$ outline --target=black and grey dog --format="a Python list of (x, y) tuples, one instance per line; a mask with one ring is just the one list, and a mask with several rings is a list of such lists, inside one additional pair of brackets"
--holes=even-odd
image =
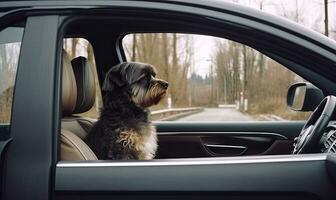
[(149, 119), (149, 112), (148, 107), (157, 104), (164, 96), (168, 87), (168, 82), (155, 78), (156, 73), (154, 67), (148, 64), (132, 62), (126, 62), (110, 68), (105, 78), (102, 89), (104, 93), (104, 106), (99, 119), (90, 132), (86, 140), (86, 142), (98, 157), (98, 159), (132, 159), (145, 160), (154, 158), (157, 148), (157, 140), (156, 131)]

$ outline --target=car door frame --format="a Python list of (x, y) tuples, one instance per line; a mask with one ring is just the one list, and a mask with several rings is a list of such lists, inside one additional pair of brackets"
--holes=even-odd
[[(240, 157), (236, 158), (159, 160), (145, 161), (99, 161), (75, 162), (59, 161), (56, 168), (55, 187), (56, 197), (62, 199), (80, 198), (84, 199), (97, 198), (107, 199), (111, 197), (121, 199), (140, 198), (161, 197), (168, 194), (167, 199), (180, 198), (196, 198), (200, 193), (210, 198), (236, 197), (243, 199), (250, 195), (254, 195), (258, 198), (269, 198), (279, 195), (295, 198), (309, 198), (313, 199), (317, 196), (323, 199), (332, 199), (333, 185), (326, 170), (325, 162), (329, 162), (330, 158), (323, 154), (316, 155), (300, 155)], [(256, 29), (266, 30), (272, 28), (269, 32), (279, 37), (298, 42), (302, 46), (314, 51), (322, 47), (313, 42), (301, 38), (297, 35), (287, 31), (284, 27), (279, 28), (262, 21), (257, 22), (251, 17), (250, 21), (232, 13), (213, 13), (217, 11), (197, 8), (193, 9), (184, 5), (169, 6), (155, 2), (155, 3), (143, 3), (139, 8), (164, 9), (177, 12), (200, 13), (204, 16), (220, 18), (224, 21), (228, 21), (249, 27), (253, 23)], [(323, 79), (321, 85), (332, 82), (331, 81), (313, 72), (292, 62), (293, 71), (299, 71), (308, 77), (316, 75)], [(271, 55), (287, 65), (289, 60), (278, 57), (269, 52), (264, 54)], [(334, 90), (327, 87), (328, 93)], [(311, 183), (310, 179), (317, 180)], [(123, 55), (119, 54), (121, 61)], [(262, 177), (268, 177), (265, 181)], [(253, 184), (258, 181), (257, 185)]]
[(21, 48), (15, 87), (14, 93), (10, 134), (13, 140), (9, 146), (7, 151), (4, 175), (4, 186), (2, 199), (49, 199), (52, 191), (51, 182), (57, 159), (58, 137), (59, 128), (60, 108), (59, 104), (60, 100), (61, 72), (58, 61), (60, 61), (58, 49), (59, 41), (58, 39), (59, 15), (49, 15), (47, 16), (31, 16), (27, 17)]

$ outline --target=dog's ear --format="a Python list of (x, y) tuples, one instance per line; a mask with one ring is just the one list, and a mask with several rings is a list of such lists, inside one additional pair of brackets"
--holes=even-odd
[(121, 71), (125, 72), (125, 81), (129, 84), (127, 85), (131, 85), (136, 82), (143, 78), (149, 74), (152, 74), (152, 72), (154, 69), (155, 68), (151, 65), (146, 63), (134, 62), (128, 62), (125, 66), (125, 68)]
[(118, 64), (110, 69), (107, 73), (105, 77), (105, 79), (103, 83), (102, 90), (105, 91), (111, 91), (115, 89), (115, 87), (121, 87), (125, 85), (125, 83), (122, 79), (121, 71), (122, 65), (123, 64)]

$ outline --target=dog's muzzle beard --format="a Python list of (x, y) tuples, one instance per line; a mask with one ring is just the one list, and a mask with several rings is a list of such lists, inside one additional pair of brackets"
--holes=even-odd
[(144, 108), (154, 105), (158, 104), (164, 97), (167, 91), (168, 85), (168, 83), (162, 80), (158, 79), (156, 79), (149, 84), (151, 85), (147, 88), (137, 84), (132, 87), (132, 96), (131, 98), (134, 103)]

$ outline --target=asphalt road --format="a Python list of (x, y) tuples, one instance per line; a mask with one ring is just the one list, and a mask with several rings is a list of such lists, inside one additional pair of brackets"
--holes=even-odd
[(205, 108), (204, 111), (175, 120), (178, 121), (251, 121), (254, 119), (250, 116), (242, 113), (233, 108)]

